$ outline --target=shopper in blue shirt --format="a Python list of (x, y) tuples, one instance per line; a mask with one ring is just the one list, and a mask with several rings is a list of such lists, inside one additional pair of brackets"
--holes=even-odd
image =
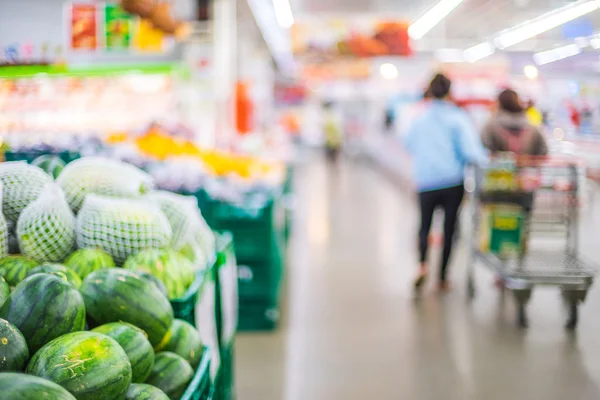
[(413, 178), (418, 192), (421, 212), (421, 224), (419, 235), (420, 269), (414, 284), (417, 290), (421, 288), (429, 273), (427, 258), (429, 233), (435, 209), (439, 207), (445, 211), (444, 234), (444, 246), (440, 269), (440, 290), (448, 290), (447, 273), (460, 206), (464, 195), (464, 169), (470, 163), (479, 164), (487, 161), (487, 155), (482, 145), (478, 134), (468, 115), (462, 110), (448, 100), (450, 96), (451, 80), (439, 73), (432, 80), (427, 92), (432, 99), (420, 116), (415, 119), (407, 132), (405, 145), (413, 160)]

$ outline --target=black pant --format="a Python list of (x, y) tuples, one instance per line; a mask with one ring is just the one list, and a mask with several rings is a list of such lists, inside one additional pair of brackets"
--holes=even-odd
[(456, 229), (459, 211), (464, 195), (464, 185), (461, 185), (444, 189), (424, 192), (419, 193), (419, 197), (421, 213), (421, 225), (419, 235), (420, 262), (423, 263), (427, 260), (427, 256), (429, 240), (429, 234), (435, 209), (442, 206), (445, 214), (444, 231), (444, 244), (443, 253), (440, 270), (440, 277), (441, 281), (445, 281), (453, 243), (453, 239)]

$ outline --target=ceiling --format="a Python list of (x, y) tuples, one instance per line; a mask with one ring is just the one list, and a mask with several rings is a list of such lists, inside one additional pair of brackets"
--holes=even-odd
[[(466, 0), (444, 20), (429, 32), (417, 45), (420, 50), (433, 50), (446, 47), (463, 48), (477, 44), (491, 37), (496, 33), (566, 5), (575, 2), (572, 0)], [(368, 14), (413, 21), (440, 0), (290, 0), (295, 13), (300, 20), (307, 18), (339, 16), (360, 17)], [(565, 42), (562, 28), (557, 28), (533, 39), (527, 41), (513, 49), (527, 51), (551, 48)], [(596, 30), (600, 30), (600, 10), (579, 18), (590, 22)]]

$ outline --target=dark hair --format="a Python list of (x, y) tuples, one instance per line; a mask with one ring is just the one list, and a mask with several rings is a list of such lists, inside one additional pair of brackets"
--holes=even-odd
[(431, 97), (438, 99), (444, 99), (449, 95), (452, 83), (445, 75), (441, 74), (436, 74), (431, 81), (428, 90), (427, 88), (427, 93), (431, 95)]
[(511, 113), (521, 113), (525, 111), (523, 106), (518, 95), (514, 90), (510, 89), (506, 89), (499, 94), (498, 98), (498, 102), (501, 110)]

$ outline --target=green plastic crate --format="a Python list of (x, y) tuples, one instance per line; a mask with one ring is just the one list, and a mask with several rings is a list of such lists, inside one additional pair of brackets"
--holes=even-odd
[(278, 326), (280, 319), (280, 309), (278, 301), (255, 299), (243, 299), (240, 304), (239, 310), (238, 327), (238, 331), (268, 331), (275, 330)]
[(174, 313), (175, 318), (181, 319), (195, 326), (196, 326), (195, 315), (195, 310), (199, 291), (206, 279), (207, 274), (211, 273), (212, 267), (198, 272), (194, 281), (181, 299), (170, 300)]
[(72, 151), (53, 152), (43, 151), (30, 151), (5, 151), (5, 161), (26, 161), (27, 163), (31, 163), (37, 158), (43, 155), (57, 155), (67, 164), (76, 159), (80, 158), (81, 156), (78, 152)]
[(207, 400), (212, 399), (213, 388), (211, 384), (210, 369), (210, 352), (208, 348), (205, 348), (199, 365), (190, 384), (182, 396), (181, 400)]
[(247, 298), (254, 299), (267, 299), (275, 302), (279, 297), (280, 290), (283, 274), (283, 266), (281, 262), (271, 262), (273, 263), (243, 264), (238, 264), (238, 281), (240, 302)]

